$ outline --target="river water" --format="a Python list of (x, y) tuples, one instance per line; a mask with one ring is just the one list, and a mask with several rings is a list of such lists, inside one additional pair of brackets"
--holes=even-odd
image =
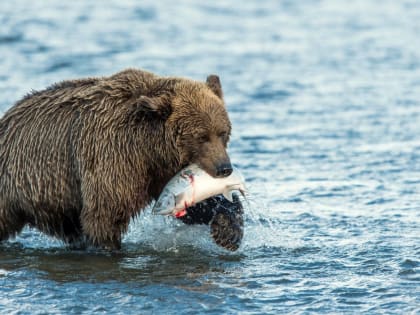
[(212, 2), (185, 0), (177, 1), (39, 1), (17, 0), (0, 2), (0, 111), (4, 111), (31, 89), (41, 89), (57, 81), (78, 77), (108, 75), (127, 67), (138, 67), (163, 75), (184, 76), (203, 81), (210, 72), (220, 74), (233, 127), (230, 156), (247, 180), (251, 196), (246, 211), (244, 242), (236, 253), (228, 252), (213, 244), (206, 226), (190, 226), (152, 215), (149, 208), (133, 223), (124, 238), (122, 252), (70, 251), (60, 242), (28, 228), (16, 239), (0, 245), (0, 314), (87, 314), (94, 313), (137, 314), (170, 313), (193, 314), (310, 314), (314, 313), (367, 314), (420, 314), (420, 1), (371, 0), (337, 1), (332, 0)]

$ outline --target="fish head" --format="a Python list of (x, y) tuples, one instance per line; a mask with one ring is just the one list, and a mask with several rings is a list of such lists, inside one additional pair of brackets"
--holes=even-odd
[(171, 215), (175, 216), (179, 215), (179, 212), (185, 209), (193, 204), (193, 198), (191, 188), (177, 194), (169, 193), (159, 197), (152, 210), (152, 213), (160, 215)]
[(194, 197), (192, 193), (193, 192), (192, 185), (196, 178), (207, 174), (195, 164), (191, 164), (177, 173), (165, 186), (155, 203), (151, 213), (163, 215), (175, 215), (180, 210), (191, 204)]
[(176, 197), (173, 193), (169, 192), (165, 192), (165, 190), (164, 189), (164, 193), (162, 193), (154, 205), (152, 211), (152, 213), (156, 214), (167, 215), (171, 214), (175, 208), (176, 202)]

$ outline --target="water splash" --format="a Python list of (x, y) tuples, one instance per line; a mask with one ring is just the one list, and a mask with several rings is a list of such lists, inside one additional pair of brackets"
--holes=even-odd
[(187, 225), (172, 217), (168, 217), (159, 215), (152, 215), (150, 206), (143, 211), (130, 223), (128, 232), (123, 239), (123, 243), (135, 244), (140, 247), (144, 246), (157, 251), (171, 251), (176, 252), (180, 248), (190, 246), (214, 253), (224, 253), (225, 251), (214, 244), (211, 238), (209, 226), (201, 225)]

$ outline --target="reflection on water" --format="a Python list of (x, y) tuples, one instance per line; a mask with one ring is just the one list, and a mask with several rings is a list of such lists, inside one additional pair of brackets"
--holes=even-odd
[(221, 255), (210, 255), (192, 248), (181, 248), (175, 252), (157, 252), (150, 248), (134, 249), (128, 249), (112, 253), (94, 250), (82, 251), (68, 250), (64, 248), (36, 249), (25, 249), (20, 244), (15, 245), (8, 245), (0, 247), (0, 260), (2, 264), (2, 269), (5, 274), (26, 270), (30, 273), (34, 273), (39, 277), (59, 282), (72, 282), (76, 281), (99, 282), (115, 281), (122, 282), (134, 282), (141, 284), (177, 283), (187, 279), (192, 280), (210, 272), (224, 273), (223, 265), (233, 262), (240, 262), (242, 255), (228, 256), (227, 260)]

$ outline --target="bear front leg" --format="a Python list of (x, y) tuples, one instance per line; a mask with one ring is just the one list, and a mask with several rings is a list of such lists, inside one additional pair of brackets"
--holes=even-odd
[(121, 176), (119, 167), (110, 168), (103, 165), (119, 165), (124, 163), (116, 162), (112, 163), (105, 159), (97, 160), (95, 165), (98, 169), (91, 173), (85, 170), (81, 181), (82, 201), (83, 205), (80, 215), (80, 220), (83, 232), (89, 245), (109, 250), (117, 250), (121, 248), (121, 244), (122, 234), (126, 232), (132, 215), (135, 211), (137, 204), (133, 202), (135, 194), (135, 190), (129, 188), (133, 186), (129, 176)]
[(220, 246), (232, 251), (238, 250), (243, 237), (244, 223), (243, 214), (244, 216), (243, 206), (237, 194), (233, 194), (233, 202), (231, 202), (222, 195), (213, 196), (197, 204), (186, 209), (186, 215), (179, 218), (182, 221), (187, 224), (203, 224), (210, 225), (211, 234), (215, 243)]
[(89, 245), (108, 250), (119, 250), (121, 247), (121, 234), (126, 231), (128, 227), (129, 221), (117, 216), (118, 211), (119, 210), (108, 206), (102, 205), (102, 207), (84, 207), (81, 214), (81, 220), (83, 232), (87, 239)]

